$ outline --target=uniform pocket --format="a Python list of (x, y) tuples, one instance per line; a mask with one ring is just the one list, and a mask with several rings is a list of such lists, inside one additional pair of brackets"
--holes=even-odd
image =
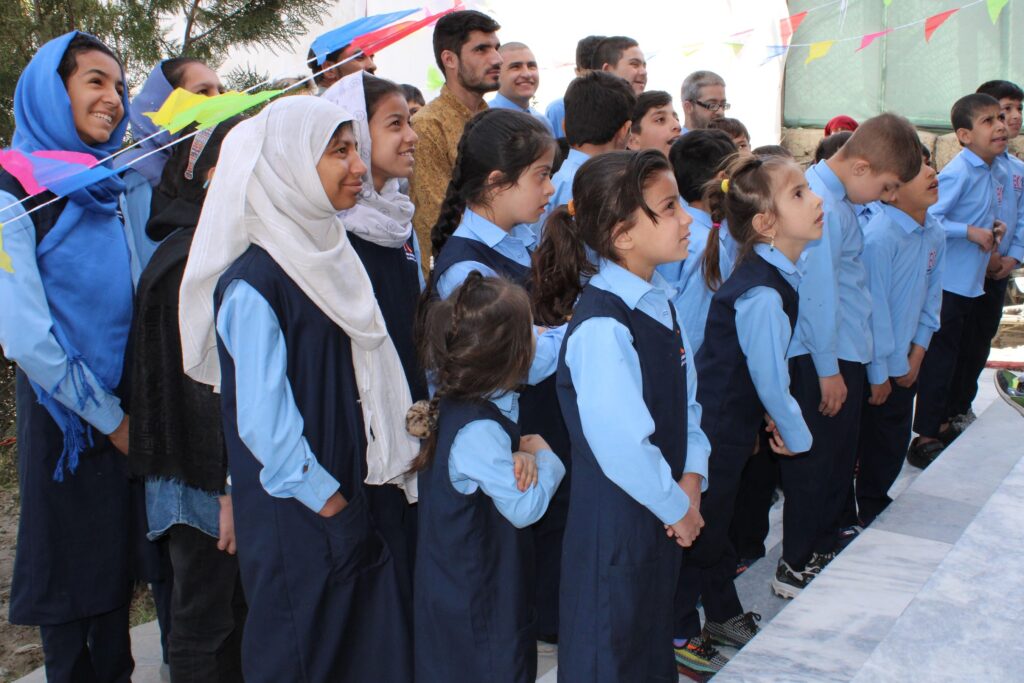
[(650, 617), (656, 607), (651, 604), (655, 594), (656, 583), (660, 575), (658, 561), (643, 564), (610, 566), (605, 569), (603, 578), (606, 610), (604, 617), (609, 625), (608, 653), (611, 659), (611, 670), (617, 672), (618, 680), (637, 680), (630, 672), (644, 669), (647, 663), (653, 622)]
[(365, 497), (357, 493), (342, 511), (330, 518), (321, 518), (329, 548), (332, 579), (337, 582), (351, 581), (364, 572), (384, 564), (390, 558), (386, 545), (373, 525), (370, 518)]

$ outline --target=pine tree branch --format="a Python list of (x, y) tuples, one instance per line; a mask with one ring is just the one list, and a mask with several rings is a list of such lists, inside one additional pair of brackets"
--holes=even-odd
[(189, 48), (194, 41), (191, 36), (192, 31), (201, 0), (194, 0), (187, 16), (184, 32), (181, 55), (187, 54)]
[(258, 2), (246, 3), (233, 12), (225, 16), (208, 29), (194, 38), (190, 44), (198, 43), (209, 35), (218, 30), (241, 14), (248, 11), (257, 11), (260, 9), (259, 5), (266, 4), (266, 0), (256, 0)]

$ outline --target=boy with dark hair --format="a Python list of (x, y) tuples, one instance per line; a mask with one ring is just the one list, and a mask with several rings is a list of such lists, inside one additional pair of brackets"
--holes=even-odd
[(749, 132), (743, 123), (737, 119), (726, 117), (711, 119), (707, 128), (721, 130), (727, 133), (731, 138), (740, 154), (746, 156), (752, 155)]
[(634, 39), (624, 36), (612, 36), (604, 39), (597, 45), (593, 59), (594, 68), (611, 73), (624, 79), (629, 83), (636, 95), (640, 95), (646, 88), (647, 78), (646, 60), (643, 53), (638, 44)]
[(572, 184), (577, 170), (590, 157), (605, 152), (625, 149), (630, 131), (632, 113), (636, 105), (636, 97), (630, 87), (623, 79), (601, 71), (592, 71), (584, 76), (574, 79), (567, 88), (565, 97), (566, 117), (564, 126), (570, 149), (558, 172), (551, 178), (556, 191), (548, 203), (547, 209), (539, 221), (531, 226), (540, 238), (546, 218), (556, 207), (568, 203), (572, 198)]
[[(319, 94), (344, 77), (361, 70), (374, 75), (377, 69), (372, 55), (364, 53), (356, 46), (349, 44), (327, 55), (323, 63), (317, 63), (314, 51), (310, 49), (307, 63), (313, 74), (320, 74), (313, 77)], [(335, 68), (330, 68), (342, 62), (346, 62)], [(358, 55), (354, 58), (349, 60), (353, 55)]]
[(662, 151), (667, 157), (673, 144), (680, 136), (681, 128), (678, 115), (673, 108), (671, 95), (664, 91), (646, 91), (639, 96), (632, 114), (630, 134), (627, 143), (627, 148), (632, 150), (655, 149)]
[(763, 145), (752, 150), (752, 153), (756, 156), (762, 157), (767, 156), (779, 156), (795, 160), (795, 158), (789, 150), (780, 145)]
[(927, 149), (922, 146), (922, 165), (918, 177), (900, 187), (892, 201), (882, 204), (864, 228), (864, 262), (872, 304), (873, 354), (867, 370), (870, 393), (861, 418), (858, 453), (859, 465), (856, 481), (858, 520), (868, 526), (891, 501), (887, 494), (899, 474), (911, 436), (913, 405), (918, 373), (933, 334), (939, 328), (945, 236), (937, 220), (927, 212), (939, 198), (936, 171), (929, 165)]
[[(482, 95), (498, 89), (502, 57), (498, 51), (499, 41), (496, 33), (501, 27), (491, 17), (476, 11), (466, 10), (451, 13), (440, 18), (434, 28), (433, 45), (435, 60), (445, 77), (439, 96), (421, 109), (412, 121), (412, 125), (419, 138), (416, 150), (416, 169), (410, 181), (409, 196), (415, 206), (413, 223), (420, 245), (430, 245), (430, 230), (436, 222), (451, 176), (457, 154), (458, 144), (466, 123), (477, 113), (489, 108)], [(424, 260), (424, 271), (429, 273), (429, 260)]]
[(984, 280), (991, 254), (998, 251), (1006, 225), (1000, 218), (997, 187), (1004, 169), (997, 161), (1007, 150), (1008, 131), (999, 101), (990, 95), (974, 93), (961, 98), (952, 107), (950, 120), (963, 150), (939, 173), (939, 199), (931, 211), (945, 230), (947, 259), (943, 279), (943, 293), (940, 330), (934, 336), (921, 368), (913, 430), (919, 435), (911, 445), (906, 459), (915, 467), (926, 468), (955, 436), (949, 427), (951, 387), (971, 311), (984, 294)]
[[(948, 410), (952, 434), (960, 434), (975, 418), (970, 406), (977, 394), (978, 378), (987, 361), (993, 339), (998, 330), (1010, 275), (1024, 260), (1024, 162), (1006, 150), (996, 160), (996, 181), (997, 217), (1007, 225), (1006, 233), (999, 242), (998, 248), (990, 254), (984, 282), (984, 292), (974, 303), (964, 329), (964, 335), (951, 389)], [(976, 92), (989, 95), (998, 100), (1004, 117), (1009, 140), (1016, 138), (1021, 132), (1023, 91), (1014, 83), (1002, 79), (983, 83)]]
[(810, 452), (779, 460), (784, 494), (783, 552), (771, 589), (780, 597), (795, 598), (836, 554), (839, 526), (853, 477), (867, 364), (872, 359), (871, 298), (861, 257), (864, 236), (857, 215), (857, 206), (881, 199), (891, 200), (900, 184), (914, 179), (921, 170), (921, 146), (916, 130), (905, 118), (886, 112), (863, 123), (837, 154), (810, 167), (805, 173), (811, 190), (823, 198), (824, 226), (822, 238), (808, 245), (801, 258), (804, 273), (798, 289), (800, 300), (798, 319), (789, 354), (791, 361), (791, 387), (814, 439)]
[[(599, 44), (606, 36), (590, 35), (578, 41), (575, 56), (576, 65), (575, 70), (576, 77), (581, 77), (593, 69), (594, 52)], [(565, 138), (564, 125), (565, 113), (564, 98), (560, 98), (551, 102), (546, 109), (545, 114), (549, 121), (554, 132), (556, 139), (560, 141)]]

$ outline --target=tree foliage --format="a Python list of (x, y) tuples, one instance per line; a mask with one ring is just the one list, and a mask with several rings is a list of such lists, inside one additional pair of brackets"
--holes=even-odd
[(4, 8), (0, 15), (0, 132), (0, 145), (8, 145), (13, 129), (13, 94), (18, 77), (40, 45), (75, 28), (97, 35), (121, 55), (131, 84), (140, 84), (155, 63), (164, 58), (180, 56), (197, 57), (216, 67), (223, 63), (231, 48), (261, 46), (273, 49), (287, 49), (291, 41), (305, 33), (310, 23), (319, 23), (334, 2), (328, 0), (3, 0)]

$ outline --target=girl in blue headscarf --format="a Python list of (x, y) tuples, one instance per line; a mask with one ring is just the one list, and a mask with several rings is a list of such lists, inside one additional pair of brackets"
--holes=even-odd
[(131, 164), (122, 176), (125, 184), (126, 217), (133, 251), (137, 257), (137, 266), (133, 268), (133, 279), (137, 282), (158, 244), (146, 235), (147, 221), (152, 214), (151, 205), (160, 201), (154, 192), (160, 181), (163, 169), (173, 149), (161, 149), (171, 141), (171, 135), (163, 131), (145, 114), (159, 109), (176, 87), (193, 93), (214, 96), (221, 92), (222, 85), (217, 74), (199, 59), (180, 57), (161, 61), (152, 70), (139, 93), (133, 98), (127, 114), (132, 138), (138, 145), (115, 158), (114, 166), (118, 168)]
[[(21, 509), (9, 615), (11, 623), (40, 626), (48, 681), (128, 681), (133, 668), (128, 631), (130, 530), (133, 517), (126, 466), (129, 421), (118, 395), (132, 311), (132, 284), (128, 243), (119, 212), (124, 183), (112, 174), (26, 217), (24, 211), (54, 197), (49, 192), (12, 207), (26, 193), (12, 176), (0, 173), (0, 205), (4, 247), (11, 259), (13, 271), (0, 270), (0, 346), (17, 365), (17, 431)], [(14, 100), (16, 126), (12, 147), (20, 151), (65, 150), (106, 158), (120, 147), (126, 128), (127, 97), (122, 66), (109, 48), (92, 36), (72, 31), (41, 46), (18, 80)]]

